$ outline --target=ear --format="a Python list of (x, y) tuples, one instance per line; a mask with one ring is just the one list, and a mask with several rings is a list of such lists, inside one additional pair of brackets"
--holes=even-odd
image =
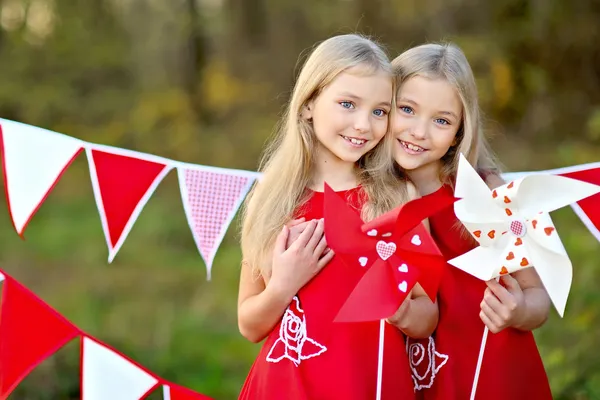
[(314, 100), (310, 100), (304, 107), (301, 115), (302, 115), (303, 118), (309, 121), (312, 120), (313, 114), (314, 104)]

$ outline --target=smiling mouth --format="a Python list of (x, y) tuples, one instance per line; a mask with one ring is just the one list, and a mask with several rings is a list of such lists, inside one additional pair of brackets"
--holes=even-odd
[(398, 140), (399, 142), (404, 149), (410, 151), (411, 155), (413, 153), (421, 153), (427, 150), (427, 149), (421, 147), (408, 142), (403, 141), (399, 139)]
[(366, 139), (362, 139), (350, 137), (345, 136), (341, 135), (343, 139), (352, 145), (355, 146), (359, 147), (364, 145), (367, 141)]

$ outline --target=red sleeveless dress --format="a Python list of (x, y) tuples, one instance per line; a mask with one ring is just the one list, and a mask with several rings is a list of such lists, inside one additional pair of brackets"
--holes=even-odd
[[(349, 268), (336, 256), (316, 277), (300, 290), (273, 331), (268, 335), (240, 393), (239, 399), (266, 400), (370, 400), (376, 398), (376, 391), (379, 333), (379, 322), (339, 323), (332, 322), (347, 297), (364, 273), (362, 268)], [(393, 326), (385, 323), (385, 336), (382, 393), (382, 400), (415, 399), (403, 334)], [(310, 200), (302, 208), (300, 214), (308, 220), (323, 218), (323, 192), (314, 192)], [(353, 207), (360, 210), (359, 189), (352, 189), (342, 193)]]
[[(487, 286), (484, 282), (449, 264), (438, 292), (440, 319), (433, 337), (427, 340), (409, 340), (407, 348), (418, 398), (428, 400), (469, 400), (478, 358), (484, 327), (479, 315), (484, 292)], [(476, 395), (476, 400), (541, 400), (552, 399), (547, 376), (532, 333), (509, 328), (497, 334), (489, 333), (484, 353)], [(443, 254), (449, 260), (474, 248), (477, 244), (462, 227), (451, 206), (430, 218), (431, 233)], [(451, 187), (443, 187), (429, 196), (454, 196)]]

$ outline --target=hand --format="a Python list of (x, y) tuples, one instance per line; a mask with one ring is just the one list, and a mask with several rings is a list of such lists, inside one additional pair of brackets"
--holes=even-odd
[(334, 252), (330, 250), (323, 255), (327, 247), (324, 232), (324, 224), (322, 219), (309, 221), (305, 229), (290, 247), (286, 249), (286, 244), (290, 234), (290, 228), (285, 225), (277, 238), (274, 246), (271, 279), (269, 283), (286, 296), (293, 296), (307, 283), (332, 259)]
[(517, 280), (510, 275), (505, 275), (501, 277), (501, 281), (504, 285), (494, 279), (486, 282), (487, 286), (481, 306), (480, 318), (492, 333), (497, 333), (508, 327), (512, 327), (522, 324), (526, 307), (524, 294)]
[(411, 306), (411, 302), (412, 290), (402, 303), (398, 309), (392, 316), (387, 318), (385, 321), (395, 326), (399, 329), (404, 329), (406, 324), (404, 320), (407, 315), (409, 314)]
[[(290, 221), (287, 225), (290, 229), (290, 232), (286, 244), (286, 249), (290, 247), (294, 241), (296, 241), (300, 234), (305, 230), (309, 223), (305, 221), (305, 218), (301, 218)], [(324, 256), (330, 249), (327, 247), (321, 255)]]
[(306, 220), (303, 216), (303, 218), (295, 219), (286, 224), (289, 229), (289, 233), (288, 238), (286, 244), (286, 249), (290, 247), (291, 245), (300, 235), (306, 228), (310, 222), (306, 222)]

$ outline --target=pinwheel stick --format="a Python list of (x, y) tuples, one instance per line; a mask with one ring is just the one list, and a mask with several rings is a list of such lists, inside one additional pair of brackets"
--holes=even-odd
[(474, 400), (475, 398), (479, 377), (480, 372), (486, 344), (489, 331), (489, 327), (485, 326), (482, 338), (478, 359), (471, 392), (470, 400)]
[[(470, 400), (474, 400), (475, 398), (479, 377), (486, 345), (487, 339), (489, 333), (489, 329), (487, 325), (485, 325), (479, 352), (478, 359), (471, 391)], [(500, 278), (497, 276), (496, 281), (498, 282)]]
[(379, 343), (378, 360), (378, 364), (377, 387), (377, 392), (376, 399), (381, 400), (382, 384), (382, 372), (383, 368), (384, 348), (384, 340), (385, 324), (385, 320), (381, 318), (380, 322)]

